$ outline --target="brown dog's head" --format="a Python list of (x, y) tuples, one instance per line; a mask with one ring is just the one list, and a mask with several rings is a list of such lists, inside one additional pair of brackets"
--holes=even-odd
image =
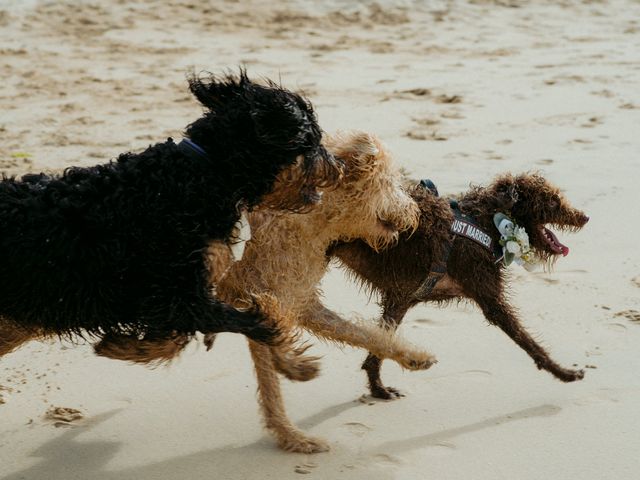
[(553, 227), (559, 230), (578, 231), (588, 222), (589, 218), (585, 213), (572, 207), (557, 187), (553, 185), (539, 174), (522, 174), (515, 176), (507, 174), (497, 178), (488, 189), (497, 201), (496, 214), (502, 202), (503, 213), (510, 215), (517, 224), (524, 227), (529, 236), (530, 245), (537, 255), (544, 261), (552, 260), (559, 255), (566, 256), (569, 252), (569, 248), (561, 243), (549, 227)]

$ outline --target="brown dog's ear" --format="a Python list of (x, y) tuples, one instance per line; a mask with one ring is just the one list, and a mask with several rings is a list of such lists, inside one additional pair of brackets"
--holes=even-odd
[(517, 179), (508, 174), (495, 179), (494, 186), (495, 197), (498, 209), (502, 208), (507, 211), (511, 210), (517, 202), (519, 198), (517, 184)]

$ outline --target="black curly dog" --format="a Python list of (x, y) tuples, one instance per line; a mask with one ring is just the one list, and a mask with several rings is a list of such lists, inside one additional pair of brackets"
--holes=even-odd
[[(269, 325), (257, 307), (249, 311), (239, 311), (217, 300), (212, 293), (203, 252), (212, 240), (233, 241), (234, 224), (239, 220), (241, 208), (253, 208), (272, 194), (275, 209), (299, 210), (319, 200), (315, 187), (337, 180), (341, 168), (321, 144), (322, 133), (309, 101), (270, 82), (264, 85), (251, 82), (242, 70), (238, 76), (189, 78), (190, 90), (206, 109), (204, 115), (186, 128), (187, 141), (179, 145), (170, 140), (149, 147), (140, 154), (126, 153), (109, 163), (86, 168), (70, 167), (61, 175), (29, 174), (18, 179), (4, 177), (0, 183), (0, 356), (30, 339), (49, 336), (152, 339), (171, 338), (179, 334), (235, 332), (261, 342), (276, 342), (278, 330)], [(295, 187), (278, 181), (279, 175), (295, 168), (303, 181)]]

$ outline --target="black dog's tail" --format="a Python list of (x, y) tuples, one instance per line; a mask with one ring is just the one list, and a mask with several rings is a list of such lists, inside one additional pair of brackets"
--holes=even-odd
[[(215, 312), (196, 320), (195, 331), (205, 334), (205, 345), (210, 349), (217, 334), (225, 332), (239, 333), (256, 342), (274, 346), (293, 341), (295, 336), (283, 334), (286, 329), (277, 324), (281, 321), (277, 301), (270, 296), (254, 297), (255, 309), (244, 311), (236, 309), (224, 303), (215, 301), (213, 304)], [(104, 334), (94, 348), (96, 354), (104, 357), (155, 366), (170, 362), (179, 355), (195, 336), (193, 332), (181, 332), (174, 330), (164, 333), (155, 330), (143, 336), (134, 334), (111, 332)]]

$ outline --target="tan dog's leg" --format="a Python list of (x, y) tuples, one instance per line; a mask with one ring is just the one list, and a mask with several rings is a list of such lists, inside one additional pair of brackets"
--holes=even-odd
[(36, 333), (22, 328), (9, 321), (0, 318), (0, 357), (11, 352), (24, 343), (37, 337)]
[(361, 323), (355, 323), (342, 319), (339, 315), (323, 306), (320, 302), (315, 302), (300, 319), (304, 328), (309, 330), (319, 337), (340, 343), (367, 349), (379, 358), (388, 358), (395, 361), (405, 368), (411, 370), (423, 370), (427, 369), (437, 362), (433, 355), (412, 345), (396, 336), (393, 331), (384, 329), (378, 326)]
[[(209, 274), (209, 280), (214, 287), (221, 281), (234, 261), (232, 249), (225, 242), (215, 241), (208, 245), (205, 255), (205, 260)], [(206, 333), (203, 340), (208, 352), (212, 348), (216, 337), (216, 333)]]
[[(276, 357), (269, 354), (270, 368), (274, 367), (281, 373), (291, 380), (296, 381), (307, 381), (316, 377), (319, 372), (319, 357), (303, 355), (309, 346), (297, 346), (299, 338), (299, 327), (297, 323), (297, 316), (293, 313), (282, 308), (276, 298), (269, 294), (259, 294), (253, 296), (253, 301), (257, 303), (260, 309), (281, 331), (281, 342), (273, 347), (273, 351), (278, 353)], [(242, 302), (237, 299), (238, 305), (242, 306)]]
[(266, 428), (275, 435), (279, 446), (284, 450), (303, 453), (315, 453), (329, 450), (328, 445), (322, 440), (308, 436), (294, 426), (287, 417), (282, 396), (278, 377), (274, 369), (273, 360), (269, 348), (249, 340), (249, 345), (256, 372), (259, 401), (264, 418)]

